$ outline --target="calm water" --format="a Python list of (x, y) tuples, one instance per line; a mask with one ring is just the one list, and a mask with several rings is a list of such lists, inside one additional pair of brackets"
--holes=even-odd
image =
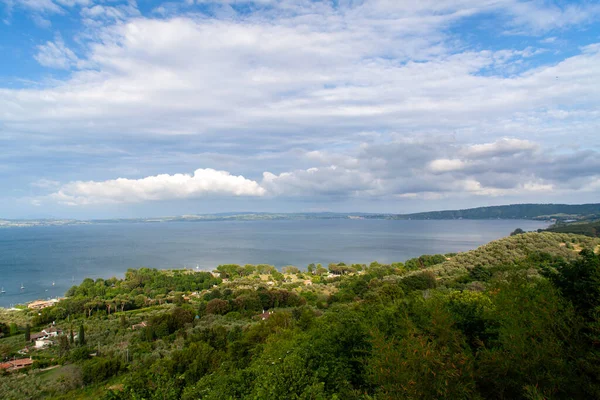
[(227, 263), (246, 264), (268, 263), (279, 267), (287, 265), (305, 266), (310, 263), (348, 262), (367, 263), (376, 260), (385, 263), (399, 261), (425, 254), (465, 251), (506, 235), (518, 227), (529, 230), (547, 227), (543, 222), (507, 220), (466, 221), (307, 220), (301, 221), (180, 222), (148, 224), (109, 224), (78, 226), (0, 229), (0, 286), (7, 292), (0, 295), (0, 306), (4, 307), (36, 299), (63, 295), (66, 290), (86, 277), (98, 278), (121, 277), (128, 268), (149, 267), (162, 269), (169, 268), (197, 268), (210, 271), (218, 265)]

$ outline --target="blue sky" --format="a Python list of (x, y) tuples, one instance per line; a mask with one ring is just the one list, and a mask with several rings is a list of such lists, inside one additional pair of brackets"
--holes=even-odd
[(522, 202), (598, 202), (600, 190), (600, 3), (593, 1), (449, 0), (406, 1), (402, 0), (277, 1), (193, 0), (180, 2), (67, 0), (0, 0), (0, 218), (72, 217), (77, 218), (148, 216), (235, 211), (325, 211), (406, 212)]

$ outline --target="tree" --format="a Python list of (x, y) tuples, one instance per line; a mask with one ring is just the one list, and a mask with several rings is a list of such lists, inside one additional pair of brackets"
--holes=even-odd
[(82, 323), (79, 328), (78, 342), (79, 346), (81, 346), (85, 345), (86, 341), (85, 340), (85, 331), (84, 326)]
[(59, 353), (61, 356), (65, 354), (69, 349), (69, 345), (67, 337), (63, 335), (62, 335), (58, 337), (59, 345)]
[(0, 360), (4, 360), (6, 358), (11, 354), (12, 350), (11, 346), (7, 344), (0, 344)]
[(30, 335), (31, 333), (31, 329), (29, 324), (26, 324), (25, 331), (25, 341), (29, 342), (31, 339)]
[(10, 330), (10, 335), (12, 336), (17, 334), (18, 332), (18, 326), (13, 322), (12, 324), (11, 322), (9, 326)]
[(524, 234), (526, 232), (522, 229), (520, 228), (515, 229), (513, 232), (511, 232), (510, 236), (515, 236), (520, 234)]
[(206, 313), (209, 314), (219, 314), (223, 315), (227, 313), (229, 310), (229, 304), (227, 301), (219, 299), (212, 299), (207, 303), (206, 308)]
[(580, 311), (587, 317), (591, 317), (600, 305), (600, 255), (595, 254), (591, 249), (583, 249), (580, 253), (578, 259), (568, 264), (557, 266), (557, 274), (549, 274), (550, 279), (560, 290), (563, 296), (570, 300), (576, 308)]
[(300, 271), (297, 267), (293, 266), (289, 265), (291, 266), (286, 266), (282, 268), (282, 272), (286, 274), (296, 274), (300, 272)]
[(321, 264), (317, 264), (315, 274), (318, 275), (322, 275), (327, 274), (328, 270), (323, 267), (322, 266)]
[(74, 343), (74, 335), (72, 327), (70, 329), (69, 341), (72, 346)]

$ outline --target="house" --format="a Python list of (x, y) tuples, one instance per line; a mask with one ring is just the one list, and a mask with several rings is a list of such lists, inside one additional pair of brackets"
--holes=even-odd
[(0, 369), (10, 371), (14, 371), (22, 369), (31, 366), (34, 362), (31, 358), (16, 359), (12, 360), (2, 363), (0, 363)]
[(48, 347), (54, 344), (51, 340), (47, 339), (39, 339), (35, 341), (35, 348), (37, 349), (41, 349), (47, 347)]
[(140, 329), (147, 327), (147, 323), (145, 321), (141, 322), (142, 323), (132, 325), (131, 329), (133, 330)]
[(57, 299), (51, 299), (49, 300), (39, 300), (29, 303), (28, 306), (29, 309), (40, 310), (49, 307), (53, 306), (59, 302), (59, 300)]
[(274, 311), (270, 311), (266, 312), (264, 309), (263, 312), (263, 313), (256, 316), (257, 319), (265, 320), (269, 319), (273, 312)]
[(313, 284), (314, 283), (310, 280), (304, 280), (303, 283), (304, 285), (309, 286)]
[(47, 333), (49, 337), (56, 337), (62, 334), (62, 330), (53, 326), (43, 330), (42, 332), (46, 332)]
[(32, 334), (30, 335), (30, 339), (32, 342), (36, 342), (37, 340), (41, 340), (48, 339), (52, 337), (56, 337), (62, 334), (62, 330), (53, 326), (52, 326), (42, 330), (41, 332)]
[(30, 339), (33, 343), (34, 342), (39, 339), (42, 339), (47, 337), (47, 334), (43, 332), (38, 332), (40, 333), (35, 333), (30, 335)]

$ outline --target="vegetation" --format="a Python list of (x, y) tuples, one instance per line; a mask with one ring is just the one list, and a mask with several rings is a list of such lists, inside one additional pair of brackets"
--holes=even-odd
[(559, 220), (580, 219), (587, 219), (596, 217), (600, 217), (600, 204), (584, 204), (580, 205), (558, 204), (516, 204), (512, 205), (481, 207), (469, 209), (426, 212), (412, 214), (398, 215), (393, 219), (504, 219), (555, 219)]
[(547, 229), (548, 232), (563, 233), (570, 233), (588, 236), (591, 237), (600, 237), (600, 220), (596, 221), (590, 222), (583, 222), (564, 224), (558, 224), (551, 227)]
[[(124, 279), (87, 280), (69, 290), (69, 298), (41, 312), (22, 311), (0, 314), (7, 331), (13, 323), (18, 332), (30, 323), (32, 335), (54, 320), (64, 333), (50, 348), (28, 351), (35, 361), (33, 369), (0, 377), (0, 399), (74, 398), (131, 399), (505, 399), (600, 398), (600, 273), (599, 238), (543, 232), (518, 234), (461, 254), (428, 255), (395, 264), (310, 265), (305, 271), (289, 265), (282, 273), (269, 266), (220, 265), (213, 274), (179, 271), (129, 270)], [(23, 333), (0, 339), (4, 357), (12, 357), (26, 345)], [(73, 327), (80, 327), (76, 340), (73, 336)]]

